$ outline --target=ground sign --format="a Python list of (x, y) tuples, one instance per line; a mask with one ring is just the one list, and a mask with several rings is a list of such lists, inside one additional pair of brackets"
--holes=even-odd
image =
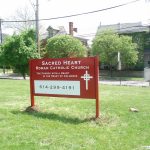
[(81, 98), (96, 99), (96, 117), (99, 117), (99, 105), (98, 84), (98, 79), (99, 65), (98, 58), (96, 57), (91, 57), (87, 58), (73, 58), (51, 59), (34, 59), (30, 61), (30, 78), (31, 100), (31, 106), (34, 106), (34, 96), (43, 96), (60, 97)]

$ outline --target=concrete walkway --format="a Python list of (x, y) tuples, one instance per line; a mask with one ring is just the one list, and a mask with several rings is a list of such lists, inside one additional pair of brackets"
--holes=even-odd
[[(21, 75), (15, 74), (11, 74), (13, 73), (9, 74), (2, 74), (1, 72), (0, 77), (0, 79), (10, 79), (19, 80), (23, 80), (24, 79)], [(29, 79), (29, 77), (26, 77), (26, 79)]]
[(122, 82), (118, 81), (108, 80), (104, 80), (102, 81), (98, 81), (102, 84), (111, 85), (115, 85), (128, 86), (134, 86), (147, 87), (149, 86), (149, 82), (141, 81), (120, 81)]

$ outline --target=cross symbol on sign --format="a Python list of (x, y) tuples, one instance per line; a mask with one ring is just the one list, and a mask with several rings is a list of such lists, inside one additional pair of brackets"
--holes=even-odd
[(87, 69), (85, 73), (83, 76), (80, 77), (83, 78), (86, 82), (86, 90), (88, 90), (88, 81), (92, 78), (94, 77), (90, 76), (90, 73), (89, 75)]

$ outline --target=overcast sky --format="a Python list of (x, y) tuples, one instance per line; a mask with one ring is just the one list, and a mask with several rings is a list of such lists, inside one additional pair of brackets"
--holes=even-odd
[[(134, 22), (145, 21), (146, 23), (146, 20), (150, 19), (150, 2), (147, 1), (149, 0), (139, 0), (139, 1), (128, 5), (113, 9), (96, 13), (85, 15), (70, 18), (53, 20), (45, 21), (41, 21), (40, 24), (46, 28), (50, 25), (56, 27), (61, 26), (65, 26), (65, 27), (68, 32), (68, 22), (72, 21), (73, 23), (74, 21), (74, 27), (78, 27), (78, 35), (81, 35), (95, 33), (100, 23), (100, 21), (102, 25), (107, 24), (112, 24), (130, 22)], [(50, 18), (75, 14), (86, 12), (103, 9), (106, 8), (111, 7), (129, 2), (134, 0), (39, 0), (39, 13), (40, 19)], [(0, 17), (4, 19), (8, 18), (14, 15), (15, 15), (15, 11), (20, 8), (28, 7), (34, 12), (33, 7), (32, 9), (31, 3), (35, 3), (36, 0), (0, 0)]]

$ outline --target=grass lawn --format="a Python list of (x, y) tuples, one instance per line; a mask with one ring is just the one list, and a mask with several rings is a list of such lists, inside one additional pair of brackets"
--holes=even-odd
[[(90, 118), (95, 117), (95, 100), (55, 98), (41, 97), (36, 97), (36, 105), (39, 105), (40, 112), (31, 113), (23, 112), (30, 104), (29, 81), (19, 80), (0, 80), (0, 150), (140, 150), (144, 149), (143, 146), (150, 146), (150, 88), (114, 86), (100, 85), (101, 109), (101, 119), (95, 121)], [(138, 113), (130, 112), (128, 107), (135, 107), (140, 110)]]

